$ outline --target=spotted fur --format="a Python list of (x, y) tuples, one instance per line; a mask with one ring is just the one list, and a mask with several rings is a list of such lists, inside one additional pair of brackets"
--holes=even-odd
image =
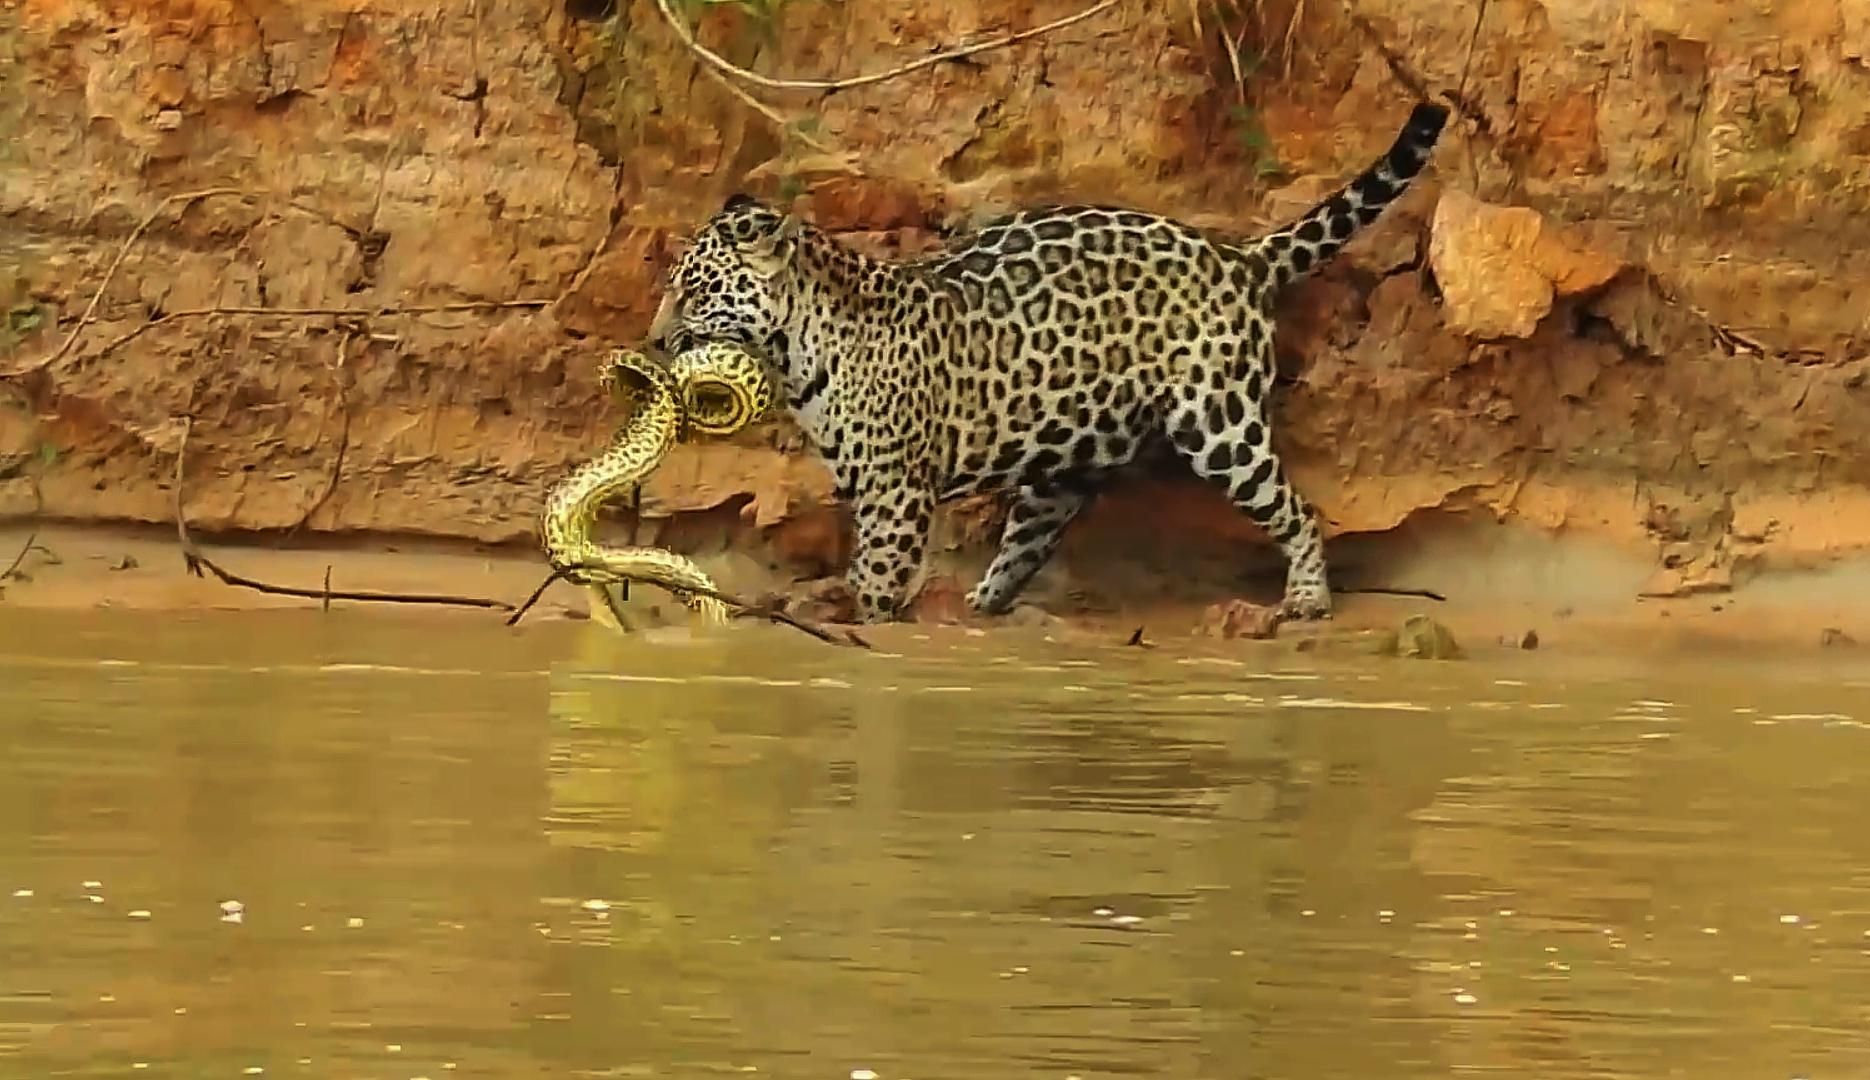
[(1280, 545), (1289, 565), (1282, 608), (1292, 618), (1328, 618), (1331, 606), (1321, 534), (1313, 510), (1289, 482), (1273, 449), (1266, 404), (1273, 377), (1273, 308), (1280, 289), (1327, 259), (1401, 194), (1427, 161), (1448, 116), (1444, 106), (1417, 105), (1388, 152), (1340, 190), (1287, 226), (1239, 245), (1221, 244), (1172, 219), (1128, 210), (1083, 206), (1030, 209), (999, 220), (932, 257), (900, 263), (867, 258), (813, 227), (738, 194), (698, 230), (678, 262), (651, 331), (651, 346), (679, 352), (702, 340), (732, 340), (763, 349), (779, 361), (788, 404), (853, 508), (857, 537), (849, 576), (865, 621), (891, 619), (921, 568), (932, 509), (939, 500), (1010, 490), (1013, 499), (998, 552), (968, 601), (983, 613), (1004, 612), (1051, 555), (1063, 533), (1111, 471), (1129, 462), (1147, 439), (1164, 436), (1200, 475), (1217, 484)]

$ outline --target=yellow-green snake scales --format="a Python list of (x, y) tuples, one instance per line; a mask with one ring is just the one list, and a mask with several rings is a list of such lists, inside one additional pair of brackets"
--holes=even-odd
[(655, 547), (614, 547), (598, 544), (591, 535), (597, 512), (604, 503), (642, 482), (660, 463), (675, 443), (692, 435), (727, 436), (766, 416), (774, 402), (773, 382), (761, 358), (740, 346), (716, 341), (685, 351), (664, 365), (634, 350), (620, 349), (608, 354), (600, 367), (599, 382), (611, 398), (633, 405), (630, 416), (602, 451), (549, 489), (541, 517), (541, 539), (551, 566), (569, 580), (585, 585), (592, 593), (592, 617), (623, 625), (611, 587), (627, 581), (647, 582), (671, 591), (709, 623), (726, 622), (727, 608), (716, 596), (713, 581), (690, 558)]

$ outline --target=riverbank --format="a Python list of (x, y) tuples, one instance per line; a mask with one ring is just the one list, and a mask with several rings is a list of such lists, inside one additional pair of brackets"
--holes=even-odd
[[(1288, 474), (1330, 523), (1335, 584), (1436, 589), (1450, 600), (1431, 607), (1469, 641), (1535, 630), (1548, 647), (1618, 642), (1870, 640), (1833, 600), (1860, 594), (1870, 537), (1870, 325), (1865, 324), (1870, 186), (1840, 180), (1870, 175), (1870, 97), (1848, 7), (1832, 0), (1736, 19), (1695, 4), (1587, 5), (1550, 17), (1457, 17), (1419, 0), (1295, 6), (1126, 4), (977, 58), (751, 108), (739, 88), (709, 79), (657, 4), (481, 5), (469, 19), (391, 4), (277, 6), (257, 22), (212, 3), (181, 10), (49, 0), (0, 15), (0, 45), (19, 74), (0, 207), (0, 522), (34, 518), (104, 529), (94, 555), (35, 569), (0, 604), (249, 605), (274, 602), (179, 578), (166, 545), (177, 495), (202, 538), (261, 537), (251, 570), (320, 583), (327, 556), (268, 552), (277, 535), (343, 552), (333, 583), (477, 582), (508, 597), (528, 591), (540, 497), (618, 421), (594, 379), (604, 349), (642, 340), (676, 252), (733, 191), (754, 192), (872, 256), (911, 256), (1010, 208), (1062, 201), (1136, 206), (1241, 239), (1290, 220), (1383, 152), (1417, 99), (1462, 93), (1433, 160), (1404, 197), (1280, 302), (1274, 431)], [(1029, 600), (1078, 624), (1187, 634), (1219, 598), (1274, 599), (1281, 568), (1253, 526), (1178, 463), (1099, 501)], [(644, 541), (744, 565), (750, 588), (833, 574), (847, 560), (828, 478), (789, 423), (775, 421), (721, 443), (678, 447), (643, 487)], [(953, 43), (1036, 29), (1066, 7), (952, 2), (871, 7), (707, 4), (699, 39), (771, 74), (880, 73)], [(973, 581), (998, 524), (978, 505), (946, 517), (934, 548), (940, 571)], [(1342, 619), (1388, 620), (1423, 603), (1345, 595)], [(134, 571), (110, 571), (119, 535), (156, 538)]]
[[(1225, 639), (1218, 633), (1214, 604), (1238, 598), (1271, 603), (1277, 596), (1277, 578), (1219, 573), (1205, 560), (1190, 560), (1183, 575), (1170, 577), (1148, 556), (1112, 557), (1093, 527), (1032, 588), (1033, 603), (1007, 619), (960, 618), (953, 597), (979, 570), (965, 565), (941, 565), (917, 608), (918, 621), (863, 631), (879, 644), (920, 635), (1039, 628), (1061, 639), (1125, 641), (1140, 627), (1145, 642), (1176, 651), (1244, 650), (1356, 644), (1419, 613), (1444, 624), (1470, 657), (1502, 650), (1661, 654), (1870, 649), (1870, 610), (1850, 598), (1870, 594), (1870, 556), (1836, 557), (1813, 569), (1760, 571), (1721, 590), (1659, 598), (1640, 595), (1656, 564), (1602, 540), (1452, 519), (1390, 534), (1348, 539), (1332, 551), (1342, 588), (1385, 587), (1434, 591), (1446, 599), (1341, 592), (1336, 617), (1324, 627), (1287, 625), (1272, 643)], [(0, 595), (0, 617), (21, 610), (215, 612), (318, 608), (319, 599), (272, 595), (188, 574), (170, 531), (46, 523)], [(285, 548), (274, 537), (196, 537), (209, 555), (232, 572), (262, 581), (312, 590), (345, 590), (448, 594), (520, 603), (542, 579), (544, 567), (536, 551), (522, 545), (483, 545), (425, 538), (356, 536), (302, 538)], [(750, 597), (781, 591), (798, 598), (825, 591), (825, 582), (791, 582), (777, 565), (741, 548), (694, 552), (726, 591)], [(525, 618), (529, 621), (588, 619), (585, 592), (558, 582)], [(392, 609), (444, 621), (505, 619), (504, 610), (335, 602), (334, 606)], [(630, 607), (647, 626), (681, 617), (664, 595), (641, 588)], [(0, 526), (0, 570), (22, 550), (31, 529), (17, 521)], [(1238, 562), (1277, 573), (1269, 551), (1247, 548)], [(1098, 588), (1083, 585), (1094, 566)]]

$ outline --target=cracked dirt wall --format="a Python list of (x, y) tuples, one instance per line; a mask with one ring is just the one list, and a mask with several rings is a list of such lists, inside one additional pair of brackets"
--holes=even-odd
[[(167, 521), (178, 416), (193, 415), (187, 502), (196, 529), (414, 533), (529, 544), (543, 487), (608, 430), (590, 371), (597, 347), (641, 335), (674, 243), (734, 189), (796, 200), (803, 213), (877, 252), (922, 250), (947, 230), (1026, 202), (1059, 199), (1128, 203), (1239, 234), (1290, 216), (1383, 149), (1408, 110), (1410, 87), (1462, 91), (1463, 107), (1418, 188), (1284, 305), (1279, 440), (1337, 535), (1389, 530), (1426, 510), (1458, 511), (1607, 536), (1656, 554), (1658, 592), (1724, 587), (1737, 569), (1817, 561), (1870, 546), (1870, 2), (1493, 0), (1476, 36), (1473, 7), (1428, 0), (1131, 2), (1047, 37), (836, 94), (762, 94), (802, 138), (791, 138), (697, 68), (648, 0), (300, 0), (21, 0), (0, 13), (0, 372), (29, 371), (0, 382), (0, 514), (118, 522)], [(682, 448), (647, 490), (646, 513), (676, 542), (755, 548), (806, 576), (836, 563), (837, 529), (823, 473), (782, 423), (723, 446)], [(767, 73), (841, 77), (1070, 13), (1074, 2), (785, 3), (700, 5), (702, 39)], [(1066, 552), (1122, 548), (1137, 503), (1176, 508), (1177, 542), (1252, 536), (1222, 501), (1164, 471), (1089, 518)], [(69, 350), (59, 352), (128, 237), (157, 209)], [(977, 511), (950, 529), (964, 561), (982, 558)], [(294, 317), (190, 314), (208, 308), (294, 309)], [(231, 191), (160, 208), (164, 197), (213, 188)], [(382, 308), (482, 308), (370, 315)]]

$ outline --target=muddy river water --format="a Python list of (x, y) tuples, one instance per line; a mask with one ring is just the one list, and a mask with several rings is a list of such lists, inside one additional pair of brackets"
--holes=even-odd
[(61, 615), (0, 612), (0, 1077), (762, 1077), (807, 1080), (1402, 1078), (1870, 1077), (1870, 671), (1807, 663), (1570, 660), (1548, 653), (1499, 662), (1301, 661), (1242, 651), (1230, 659), (986, 637), (866, 654), (753, 627), (710, 642), (619, 641), (581, 625), (526, 630), (373, 614)]

